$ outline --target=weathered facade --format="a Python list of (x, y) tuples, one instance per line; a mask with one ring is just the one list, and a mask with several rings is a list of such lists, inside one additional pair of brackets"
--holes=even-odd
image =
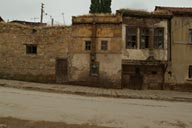
[(173, 17), (170, 21), (171, 27), (170, 25), (171, 35), (171, 50), (170, 48), (171, 54), (171, 62), (168, 69), (169, 70), (167, 75), (166, 76), (166, 83), (170, 84), (171, 85), (179, 85), (178, 88), (182, 87), (187, 88), (192, 85), (192, 60), (191, 56), (192, 52), (192, 8), (183, 8), (165, 7), (156, 7), (155, 12), (165, 11), (173, 15)]
[(68, 45), (71, 40), (70, 36), (71, 32), (71, 27), (47, 27), (41, 28), (27, 27), (22, 25), (9, 23), (0, 23), (0, 60), (0, 78), (9, 78), (14, 79), (31, 81), (46, 82), (55, 82), (56, 78), (55, 68), (56, 62), (58, 58), (66, 58), (69, 56), (68, 51), (69, 53)]
[(169, 14), (161, 13), (163, 14), (154, 13), (150, 13), (141, 11), (125, 10), (120, 10), (117, 12), (123, 15), (122, 34), (122, 40), (123, 38), (122, 44), (123, 48), (122, 49), (122, 86), (127, 87), (133, 89), (164, 89), (164, 76), (165, 74), (169, 56), (168, 50), (170, 46), (168, 30), (169, 26), (168, 22), (171, 17)]
[(11, 23), (0, 23), (0, 78), (14, 79), (41, 82), (64, 83), (68, 83), (92, 86), (111, 88), (149, 89), (164, 89), (166, 85), (177, 83), (177, 84), (190, 83), (192, 75), (192, 71), (191, 60), (186, 57), (190, 55), (190, 43), (192, 42), (191, 21), (191, 15), (176, 16), (169, 12), (157, 9), (155, 12), (148, 13), (150, 12), (127, 10), (118, 10), (115, 15), (104, 14), (96, 14), (73, 17), (72, 20), (72, 26), (65, 27), (65, 26), (50, 27), (42, 26), (35, 27)]

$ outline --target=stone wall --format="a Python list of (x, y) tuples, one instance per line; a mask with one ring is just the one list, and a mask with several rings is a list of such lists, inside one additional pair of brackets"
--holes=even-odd
[[(68, 45), (71, 40), (70, 36), (71, 32), (71, 28), (69, 27), (28, 27), (16, 24), (6, 23), (0, 23), (0, 59), (1, 57), (0, 66), (0, 78), (9, 78), (14, 79), (31, 81), (46, 82), (55, 82), (55, 63), (57, 58), (67, 58), (69, 55)], [(37, 45), (37, 54), (26, 54), (26, 44), (33, 44)]]

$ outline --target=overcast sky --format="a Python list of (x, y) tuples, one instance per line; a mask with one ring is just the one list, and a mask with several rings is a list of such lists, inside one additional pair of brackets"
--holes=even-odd
[[(86, 14), (88, 14), (89, 10), (90, 2), (92, 0), (0, 0), (0, 15), (3, 19), (7, 21), (16, 20), (35, 21), (39, 21), (40, 13), (40, 9), (41, 3), (45, 3), (45, 11), (48, 15), (44, 17), (44, 22), (46, 22), (50, 23), (50, 16), (51, 16), (55, 19), (55, 23), (58, 24), (64, 24), (62, 13), (64, 13), (64, 17), (66, 25), (67, 24), (71, 24), (71, 16), (81, 15)], [(188, 7), (192, 7), (192, 0), (112, 0), (112, 10), (114, 14), (117, 9), (123, 8), (140, 9), (142, 9), (150, 11), (154, 10), (155, 6), (169, 6)]]

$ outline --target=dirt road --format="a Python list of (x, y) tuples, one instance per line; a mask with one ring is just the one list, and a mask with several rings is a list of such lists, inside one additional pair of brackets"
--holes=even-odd
[(94, 97), (86, 97), (73, 95), (49, 93), (23, 90), (7, 88), (0, 87), (0, 117), (12, 117), (20, 119), (30, 120), (35, 121), (45, 121), (60, 122), (64, 122), (68, 124), (87, 124), (103, 126), (111, 127), (136, 128), (192, 128), (192, 103), (178, 102), (159, 101), (147, 100), (119, 99)]

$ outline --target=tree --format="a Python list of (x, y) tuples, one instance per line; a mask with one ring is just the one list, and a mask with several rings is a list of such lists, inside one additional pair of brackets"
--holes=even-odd
[(101, 0), (102, 8), (102, 12), (105, 13), (111, 13), (111, 2), (113, 1), (109, 0)]
[(101, 9), (99, 8), (101, 8), (100, 5), (100, 0), (91, 0), (91, 4), (89, 13), (99, 13)]
[(111, 13), (111, 0), (91, 0), (90, 10), (89, 13)]

